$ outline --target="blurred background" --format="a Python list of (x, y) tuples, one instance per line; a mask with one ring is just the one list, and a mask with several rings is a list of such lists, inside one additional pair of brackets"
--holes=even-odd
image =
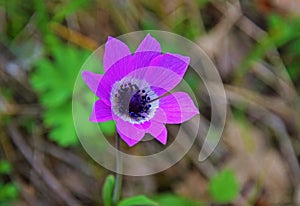
[[(82, 64), (93, 50), (104, 43), (109, 35), (114, 37), (137, 30), (165, 30), (181, 35), (195, 42), (206, 52), (216, 65), (224, 84), (228, 101), (228, 109), (225, 130), (221, 140), (213, 154), (204, 162), (197, 162), (201, 141), (197, 141), (189, 153), (179, 162), (168, 170), (154, 175), (142, 177), (125, 176), (121, 196), (126, 197), (143, 194), (164, 206), (173, 205), (254, 205), (258, 206), (279, 205), (300, 205), (300, 170), (299, 166), (300, 150), (300, 103), (299, 99), (300, 83), (300, 2), (295, 0), (239, 0), (102, 0), (53, 0), (49, 1), (33, 0), (0, 0), (0, 205), (44, 205), (103, 205), (101, 197), (102, 187), (106, 177), (110, 172), (93, 161), (80, 145), (74, 129), (72, 117), (72, 95), (74, 83)], [(192, 73), (187, 73), (185, 79), (194, 91), (201, 94), (198, 98), (202, 121), (208, 123), (199, 126), (206, 127), (210, 120), (211, 108), (206, 91)], [(113, 141), (115, 125), (110, 122), (100, 125), (107, 137)], [(142, 154), (142, 147), (129, 148), (122, 144), (123, 151), (130, 150), (137, 154)], [(175, 128), (170, 126), (169, 131)]]

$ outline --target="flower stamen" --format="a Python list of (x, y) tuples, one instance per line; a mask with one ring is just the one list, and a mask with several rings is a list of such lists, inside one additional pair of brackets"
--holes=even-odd
[(114, 84), (111, 95), (112, 108), (115, 114), (120, 117), (125, 121), (128, 121), (132, 123), (142, 123), (152, 118), (156, 109), (158, 106), (158, 101), (153, 101), (157, 99), (157, 95), (152, 91), (148, 85), (143, 82), (145, 86), (141, 86), (142, 82), (136, 79), (131, 79), (128, 83), (128, 79), (124, 79)]

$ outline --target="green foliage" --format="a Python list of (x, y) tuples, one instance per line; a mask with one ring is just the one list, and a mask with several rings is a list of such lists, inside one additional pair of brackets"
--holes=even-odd
[(78, 141), (75, 132), (72, 116), (72, 93), (76, 78), (82, 65), (90, 53), (68, 45), (64, 45), (57, 40), (52, 39), (50, 50), (52, 61), (46, 57), (41, 59), (36, 62), (34, 71), (31, 76), (31, 82), (33, 87), (39, 94), (40, 101), (45, 110), (44, 115), (44, 121), (48, 127), (52, 128), (50, 134), (50, 138), (62, 146), (68, 146), (77, 144)]
[(289, 61), (286, 62), (288, 72), (290, 76), (293, 80), (297, 80), (300, 76), (299, 63), (298, 59), (300, 58), (300, 48), (299, 50), (300, 42), (300, 19), (295, 17), (289, 17), (285, 18), (277, 15), (270, 15), (268, 23), (270, 28), (269, 31), (270, 36), (273, 43), (278, 47), (280, 47), (287, 44), (287, 47), (285, 49), (285, 53), (289, 55), (286, 57)]
[(288, 47), (288, 48), (290, 51), (289, 55), (286, 57), (290, 60), (289, 61), (287, 65), (287, 70), (292, 80), (297, 81), (300, 77), (300, 71), (299, 67), (300, 67), (299, 61), (300, 57), (300, 35), (299, 38), (293, 41)]
[(113, 175), (110, 175), (107, 177), (102, 190), (102, 197), (104, 205), (105, 206), (112, 206), (112, 200), (114, 187), (115, 183), (115, 179)]
[(19, 189), (17, 185), (11, 182), (5, 183), (3, 182), (2, 177), (6, 176), (4, 175), (8, 175), (12, 172), (12, 168), (11, 165), (8, 161), (4, 160), (1, 160), (0, 163), (0, 204), (2, 206), (7, 206), (12, 205), (13, 202), (17, 200), (19, 193)]
[(5, 160), (1, 160), (0, 163), (0, 174), (9, 174), (12, 170), (11, 166), (9, 162)]
[(288, 17), (290, 18), (284, 18), (280, 16), (276, 15), (270, 15), (268, 19), (269, 29), (269, 34), (272, 42), (278, 47), (279, 47), (295, 38), (299, 37), (300, 33), (300, 19), (298, 18)]
[[(277, 35), (276, 36), (277, 44), (280, 43), (279, 46), (284, 43), (288, 43), (286, 47), (283, 49), (285, 56), (284, 54), (283, 58), (286, 59), (285, 63), (287, 67), (287, 70), (292, 80), (297, 81), (300, 77), (299, 63), (300, 53), (300, 19), (298, 18), (283, 19), (282, 17), (277, 16), (273, 15), (270, 19), (270, 23), (273, 33)], [(278, 24), (278, 26), (275, 25)]]
[(53, 19), (53, 20), (61, 22), (65, 17), (70, 15), (75, 12), (81, 9), (82, 9), (88, 5), (91, 1), (83, 0), (75, 0), (71, 1), (65, 1), (65, 3), (61, 4), (59, 4), (57, 8), (55, 10), (57, 11), (54, 16)]
[[(52, 140), (56, 142), (61, 146), (67, 146), (76, 145), (78, 142), (73, 122), (72, 109), (72, 99), (73, 89), (77, 76), (80, 75), (80, 69), (83, 64), (90, 54), (88, 51), (82, 50), (70, 45), (65, 45), (52, 36), (48, 36), (46, 40), (49, 46), (49, 51), (52, 61), (47, 56), (37, 61), (35, 65), (35, 70), (32, 72), (30, 80), (33, 87), (38, 93), (40, 102), (45, 110), (43, 116), (44, 121), (46, 125), (51, 128), (49, 136)], [(112, 121), (101, 123), (98, 124), (102, 132), (106, 135), (112, 136), (115, 131), (115, 123)], [(89, 121), (88, 119), (82, 119), (81, 126), (85, 126), (87, 133), (89, 130), (90, 126), (88, 125)], [(91, 92), (86, 94), (82, 94), (82, 99), (90, 99), (96, 96)], [(91, 112), (92, 108), (87, 108), (80, 104), (80, 112), (82, 113)], [(99, 65), (99, 73), (102, 72)], [(90, 116), (88, 114), (84, 116)]]
[(141, 28), (144, 30), (155, 30), (157, 27), (157, 23), (156, 19), (155, 19), (151, 16), (149, 16), (148, 19), (141, 18), (140, 20), (141, 22)]
[[(123, 199), (116, 205), (121, 206), (170, 206), (168, 205), (177, 206), (199, 206), (203, 205), (199, 202), (194, 201), (186, 198), (171, 194), (159, 194), (161, 195), (157, 195), (151, 199), (143, 195), (140, 195)], [(109, 175), (106, 179), (102, 190), (102, 197), (104, 206), (112, 206), (113, 204), (112, 197), (113, 199), (113, 194), (115, 183), (115, 179), (113, 175)]]
[(139, 196), (135, 196), (133, 197), (127, 198), (119, 202), (118, 206), (142, 206), (140, 205), (145, 206), (158, 206), (158, 204), (152, 200), (146, 197), (147, 196), (140, 195)]
[(1, 184), (0, 182), (0, 205), (3, 206), (8, 206), (12, 204), (12, 202), (13, 202), (17, 199), (19, 194), (19, 190), (16, 184), (12, 183)]
[(239, 192), (239, 186), (235, 175), (233, 171), (231, 170), (227, 170), (227, 169), (220, 172), (211, 178), (209, 184), (209, 191), (212, 197), (216, 202), (221, 203), (228, 203), (234, 200), (237, 196)]
[(187, 16), (183, 16), (177, 20), (172, 26), (172, 30), (173, 32), (181, 35), (189, 39), (194, 40), (200, 35), (200, 28), (198, 24), (197, 26), (197, 22), (192, 19), (188, 18), (185, 17)]
[(283, 17), (275, 14), (268, 16), (268, 35), (262, 37), (259, 42), (247, 56), (243, 62), (237, 70), (239, 77), (242, 77), (248, 70), (253, 62), (263, 59), (266, 53), (275, 47), (279, 48), (292, 43), (287, 49), (289, 50), (284, 53), (288, 53), (290, 55), (287, 59), (296, 59), (291, 65), (287, 64), (288, 71), (292, 79), (298, 78), (300, 74), (299, 69), (299, 64), (298, 60), (300, 56), (300, 53), (298, 45), (300, 45), (299, 39), (300, 37), (300, 19), (295, 17)]
[[(113, 175), (109, 175), (106, 179), (102, 190), (102, 197), (104, 206), (112, 206), (113, 204), (113, 194), (115, 183), (115, 178)], [(141, 206), (139, 205), (148, 206), (157, 206), (159, 205), (150, 199), (142, 195), (138, 195), (140, 196), (136, 196), (128, 198), (121, 200), (118, 204), (118, 206)]]
[(153, 199), (162, 206), (170, 206), (168, 205), (177, 206), (199, 206), (203, 205), (199, 202), (193, 201), (186, 198), (182, 197), (172, 194), (162, 194), (155, 196)]
[(29, 20), (33, 12), (31, 4), (32, 5), (33, 4), (32, 0), (25, 1), (13, 0), (7, 0), (3, 2), (0, 3), (5, 7), (6, 17), (8, 22), (6, 30), (6, 33), (8, 37), (8, 39), (12, 39), (15, 38), (24, 27)]
[(37, 26), (40, 30), (40, 31), (44, 33), (44, 35), (47, 35), (48, 29), (48, 24), (49, 20), (47, 7), (47, 3), (44, 2), (39, 0), (34, 0), (34, 5), (36, 21)]

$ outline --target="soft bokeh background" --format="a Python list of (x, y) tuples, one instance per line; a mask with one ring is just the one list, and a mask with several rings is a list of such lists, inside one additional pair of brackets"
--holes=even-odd
[[(110, 172), (95, 163), (87, 154), (80, 145), (74, 129), (71, 110), (71, 99), (75, 79), (82, 64), (93, 50), (104, 43), (109, 35), (117, 37), (122, 34), (138, 30), (146, 30), (150, 29), (170, 31), (183, 36), (197, 43), (213, 60), (223, 80), (228, 100), (228, 111), (225, 130), (220, 143), (212, 155), (203, 163), (197, 161), (201, 141), (197, 141), (190, 152), (179, 163), (167, 170), (155, 175), (140, 177), (125, 177), (122, 192), (123, 197), (144, 194), (163, 205), (255, 205), (259, 206), (276, 205), (300, 205), (300, 171), (299, 167), (300, 147), (300, 104), (299, 100), (300, 80), (300, 2), (295, 0), (274, 1), (270, 0), (222, 0), (139, 0), (100, 0), (96, 1), (78, 0), (53, 0), (49, 1), (31, 0), (0, 0), (0, 205), (50, 205), (102, 205), (101, 195), (102, 187), (106, 177)], [(206, 89), (192, 73), (188, 73), (185, 78), (194, 90), (201, 94), (198, 98), (199, 108), (203, 122), (210, 123), (210, 107)], [(99, 125), (113, 143), (114, 125), (110, 123)], [(138, 155), (143, 153), (143, 147), (128, 148), (123, 144), (122, 149)], [(177, 126), (170, 126), (168, 131), (175, 131)], [(207, 127), (206, 123), (199, 127)]]

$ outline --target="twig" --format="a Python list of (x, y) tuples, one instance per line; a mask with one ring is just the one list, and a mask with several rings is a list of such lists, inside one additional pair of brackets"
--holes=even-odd
[[(275, 45), (270, 44), (271, 48), (270, 47), (270, 52), (266, 54), (275, 67), (271, 70), (277, 75), (275, 79), (275, 80), (279, 82), (277, 84), (278, 92), (284, 99), (293, 100), (297, 94), (295, 88), (292, 83), (288, 75), (287, 70), (282, 60), (278, 51), (277, 50)], [(244, 16), (237, 22), (237, 26), (251, 38), (260, 43), (262, 39), (266, 38), (269, 34), (260, 28), (253, 22), (248, 18)], [(287, 93), (288, 95), (289, 93), (288, 98), (287, 97)]]
[(241, 88), (236, 86), (225, 85), (225, 90), (230, 94), (234, 94), (239, 95), (249, 101), (261, 106), (263, 105), (264, 109), (266, 109), (274, 113), (279, 116), (286, 121), (286, 122), (295, 127), (295, 123), (297, 114), (296, 114), (291, 106), (286, 104), (282, 98), (268, 97), (262, 95), (253, 91), (249, 90), (245, 88)]
[(71, 152), (66, 151), (56, 146), (49, 143), (44, 143), (44, 145), (43, 146), (37, 145), (38, 149), (66, 163), (80, 171), (84, 174), (89, 177), (93, 177), (92, 171), (90, 169), (86, 162), (78, 156), (74, 154)]
[(12, 123), (7, 126), (8, 132), (11, 138), (17, 147), (26, 159), (37, 173), (53, 191), (54, 193), (64, 201), (66, 205), (75, 206), (81, 206), (81, 205), (77, 200), (73, 198), (71, 194), (65, 189), (63, 187), (60, 183), (50, 171), (40, 162), (34, 162), (32, 158), (33, 154), (32, 150), (27, 144), (24, 140), (24, 137), (22, 137), (16, 126)]
[(243, 96), (242, 94), (237, 92), (237, 90), (231, 90), (226, 87), (227, 92), (227, 96), (232, 103), (238, 102), (242, 102), (248, 105), (250, 109), (255, 110), (258, 115), (256, 118), (263, 122), (266, 125), (272, 129), (274, 133), (278, 140), (282, 154), (287, 161), (290, 170), (292, 175), (291, 177), (291, 181), (294, 188), (294, 201), (295, 205), (299, 205), (300, 203), (297, 197), (300, 191), (300, 186), (299, 188), (300, 180), (300, 166), (295, 152), (289, 136), (287, 132), (284, 124), (281, 119), (277, 117), (274, 113), (271, 112), (261, 104), (253, 99), (247, 98), (247, 96)]
[(242, 15), (239, 6), (238, 1), (234, 1), (236, 2), (233, 4), (228, 4), (227, 8), (226, 9), (222, 9), (224, 17), (208, 34), (203, 37), (202, 35), (198, 42), (198, 43), (205, 51), (209, 56), (212, 56), (219, 51), (219, 49), (218, 45), (220, 45), (221, 41), (225, 38), (234, 26), (237, 21), (239, 20)]
[(89, 50), (94, 51), (98, 46), (98, 44), (93, 40), (81, 34), (80, 33), (70, 29), (60, 24), (52, 22), (49, 26), (55, 33), (65, 39), (68, 39), (69, 41), (78, 45)]

